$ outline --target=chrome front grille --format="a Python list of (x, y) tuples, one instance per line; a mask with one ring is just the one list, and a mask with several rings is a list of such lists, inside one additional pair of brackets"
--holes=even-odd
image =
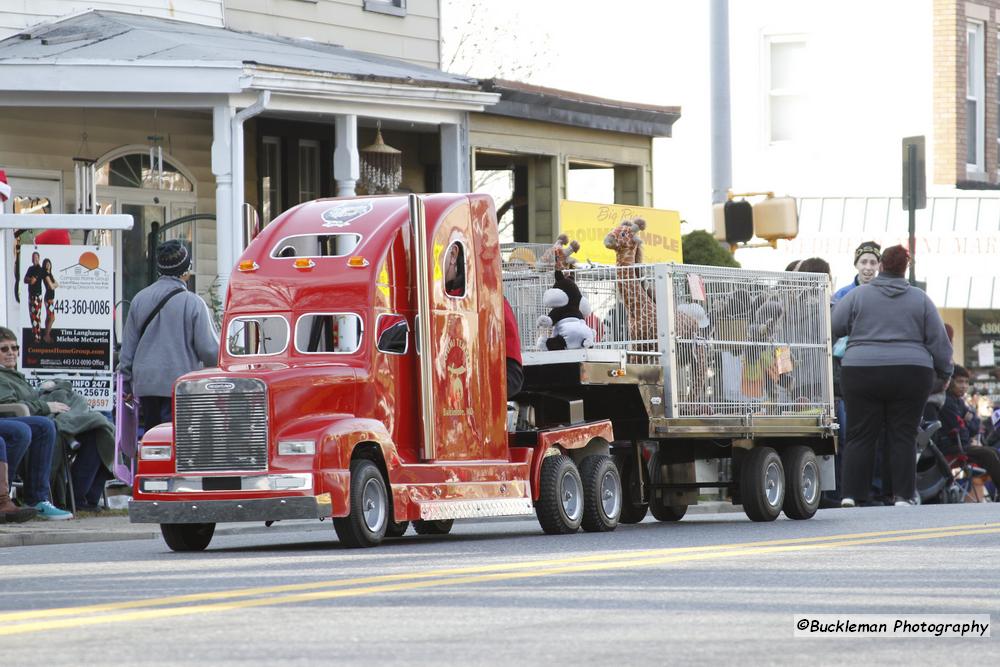
[(178, 472), (242, 471), (266, 471), (268, 467), (268, 409), (266, 387), (261, 381), (249, 379), (216, 378), (180, 383), (177, 387), (175, 402), (174, 433), (176, 452), (176, 468)]

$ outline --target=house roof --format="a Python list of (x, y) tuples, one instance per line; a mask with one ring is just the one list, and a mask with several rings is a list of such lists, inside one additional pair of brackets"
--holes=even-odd
[(478, 90), (478, 82), (472, 78), (456, 75), (394, 59), (351, 50), (341, 46), (300, 39), (258, 34), (136, 14), (97, 10), (71, 16), (35, 26), (0, 41), (0, 63), (93, 64), (103, 62), (146, 64), (177, 64), (230, 67), (255, 66), (320, 73), (346, 79), (433, 87)]
[(669, 137), (672, 133), (672, 125), (680, 118), (681, 108), (676, 106), (659, 106), (621, 101), (500, 79), (480, 80), (483, 90), (501, 94), (500, 102), (488, 109), (487, 113), (531, 120), (543, 121), (607, 131), (613, 131), (653, 137)]

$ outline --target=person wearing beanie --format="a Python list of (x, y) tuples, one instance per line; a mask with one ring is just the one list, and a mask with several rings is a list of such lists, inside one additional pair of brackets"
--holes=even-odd
[(140, 291), (133, 299), (125, 322), (118, 368), (125, 382), (126, 391), (139, 398), (142, 424), (146, 431), (161, 423), (172, 421), (172, 394), (174, 382), (182, 375), (205, 366), (215, 366), (219, 352), (219, 338), (206, 302), (193, 292), (188, 291), (186, 283), (191, 270), (191, 252), (186, 243), (178, 240), (162, 242), (156, 249), (156, 263), (160, 276), (157, 281)]
[(850, 336), (842, 361), (841, 384), (846, 407), (847, 429), (843, 457), (843, 506), (852, 507), (869, 499), (876, 445), (881, 432), (885, 433), (895, 505), (908, 505), (915, 493), (916, 458), (915, 441), (923, 408), (936, 378), (948, 378), (952, 372), (952, 347), (937, 309), (925, 292), (911, 286), (904, 277), (910, 259), (906, 248), (897, 245), (886, 250), (881, 257), (881, 271), (875, 279), (850, 291), (834, 308), (832, 326), (834, 338)]
[(852, 290), (861, 285), (867, 284), (873, 280), (878, 272), (881, 258), (881, 246), (873, 241), (866, 241), (858, 246), (854, 253), (854, 265), (858, 273), (852, 282), (840, 288), (834, 293), (833, 300), (834, 305), (838, 302)]

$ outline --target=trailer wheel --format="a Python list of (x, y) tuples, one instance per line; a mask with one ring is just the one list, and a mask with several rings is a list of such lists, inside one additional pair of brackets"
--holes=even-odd
[(754, 447), (748, 451), (740, 464), (740, 492), (745, 513), (752, 521), (773, 521), (781, 512), (785, 494), (785, 477), (781, 459), (772, 447)]
[(451, 531), (454, 520), (418, 520), (413, 522), (415, 532), (420, 535), (446, 535)]
[(409, 521), (399, 521), (401, 522), (391, 521), (388, 525), (386, 531), (386, 537), (393, 538), (402, 537), (406, 532), (409, 526)]
[(160, 524), (161, 532), (168, 547), (174, 552), (202, 551), (207, 548), (213, 536), (216, 525), (215, 523), (198, 523), (194, 524)]
[(795, 445), (783, 451), (781, 457), (786, 477), (787, 486), (783, 506), (783, 510), (788, 518), (802, 520), (809, 519), (814, 516), (819, 506), (821, 481), (817, 459), (812, 449), (803, 445)]
[(335, 518), (332, 523), (343, 546), (350, 548), (371, 547), (379, 544), (386, 534), (389, 522), (389, 510), (388, 497), (385, 483), (377, 467), (371, 460), (358, 459), (351, 462), (350, 499), (350, 513), (345, 517)]
[(539, 488), (539, 498), (536, 504), (536, 515), (544, 532), (548, 534), (574, 534), (580, 527), (583, 514), (583, 487), (579, 472), (570, 458), (564, 455), (547, 456), (542, 465)]
[(618, 524), (622, 508), (622, 485), (618, 469), (610, 456), (604, 455), (590, 455), (582, 461), (579, 471), (583, 486), (584, 510), (581, 525), (586, 532), (605, 532), (614, 530)]
[[(650, 492), (649, 510), (655, 519), (662, 522), (678, 522), (686, 515), (687, 505), (668, 505), (663, 502), (666, 491), (653, 488)], [(650, 471), (650, 480), (652, 484), (659, 484), (663, 482), (662, 477), (660, 452), (653, 453), (649, 463)], [(659, 491), (660, 497), (656, 497)]]
[(619, 523), (630, 524), (640, 523), (645, 517), (648, 507), (646, 503), (642, 502), (640, 495), (639, 478), (641, 471), (635, 463), (634, 453), (628, 452), (613, 455), (613, 460), (618, 469), (622, 490), (622, 506), (619, 518)]

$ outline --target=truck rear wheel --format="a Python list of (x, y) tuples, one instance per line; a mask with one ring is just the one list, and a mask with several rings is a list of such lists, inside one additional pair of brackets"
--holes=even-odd
[(817, 459), (812, 449), (803, 445), (796, 445), (784, 450), (781, 457), (785, 473), (787, 485), (783, 506), (783, 510), (788, 518), (802, 520), (813, 518), (819, 506), (821, 482)]
[(202, 551), (206, 549), (212, 539), (216, 525), (215, 523), (198, 523), (194, 524), (160, 524), (161, 532), (168, 547), (175, 552)]
[(640, 479), (641, 471), (635, 463), (635, 453), (630, 451), (613, 455), (614, 462), (618, 469), (622, 490), (622, 506), (619, 518), (619, 523), (630, 524), (640, 523), (645, 517), (649, 506), (641, 500)]
[[(649, 510), (655, 519), (662, 522), (674, 522), (679, 521), (686, 515), (687, 505), (669, 505), (664, 502), (668, 494), (665, 490), (653, 487), (650, 492)], [(650, 462), (650, 482), (655, 485), (663, 483), (662, 467), (660, 454), (658, 451), (653, 453)]]
[(575, 533), (581, 525), (583, 513), (583, 487), (579, 472), (571, 459), (563, 454), (545, 457), (542, 465), (539, 488), (539, 498), (535, 507), (538, 520), (544, 532), (548, 534), (568, 534)]
[(406, 532), (409, 526), (409, 521), (400, 521), (402, 522), (390, 521), (387, 527), (386, 537), (393, 538), (402, 537)]
[(747, 452), (740, 464), (740, 492), (745, 513), (752, 521), (773, 521), (781, 512), (785, 496), (785, 477), (781, 459), (772, 447), (754, 447)]
[(413, 522), (415, 532), (420, 535), (444, 535), (449, 534), (453, 526), (454, 520), (418, 520)]
[(584, 502), (584, 511), (581, 524), (586, 532), (605, 532), (614, 530), (618, 524), (622, 508), (622, 485), (618, 469), (609, 455), (590, 455), (582, 461), (579, 471), (583, 486)]
[(358, 459), (351, 462), (350, 499), (350, 510), (348, 516), (334, 519), (333, 524), (339, 539), (344, 546), (350, 548), (372, 547), (378, 545), (385, 536), (389, 521), (389, 510), (388, 497), (385, 483), (377, 467), (372, 461), (365, 459)]

